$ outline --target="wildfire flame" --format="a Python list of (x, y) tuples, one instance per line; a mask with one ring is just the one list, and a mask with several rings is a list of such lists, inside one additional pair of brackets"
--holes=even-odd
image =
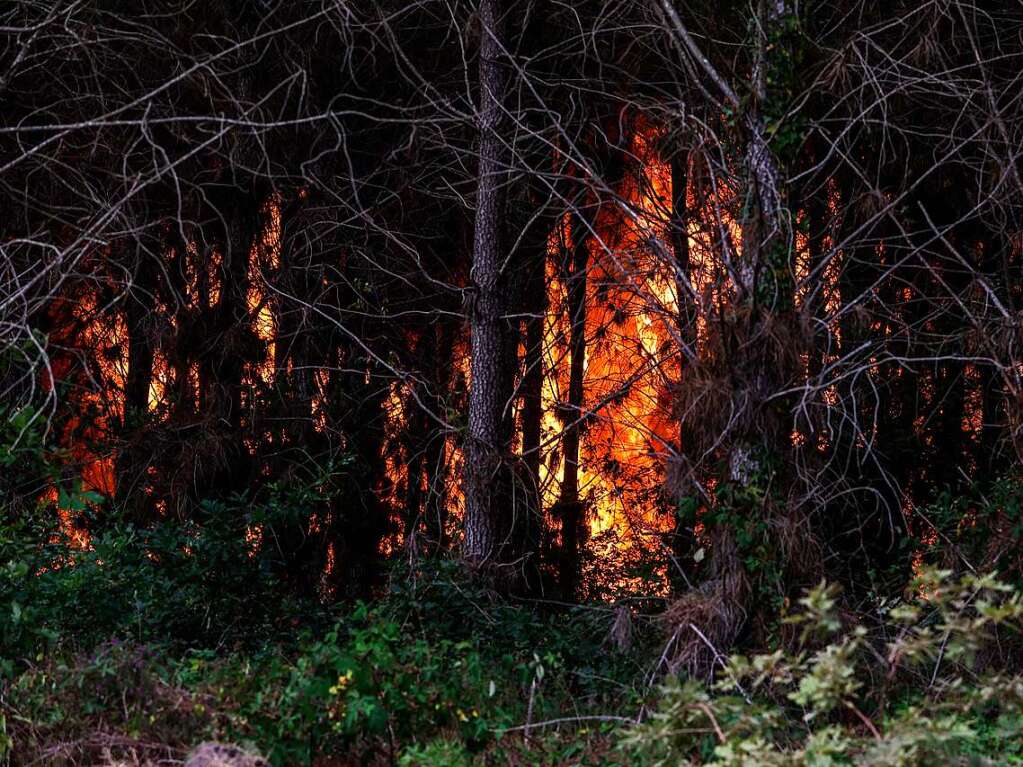
[[(687, 189), (680, 192), (691, 210), (685, 224), (690, 262), (688, 274), (680, 274), (671, 247), (673, 187), (671, 166), (661, 153), (662, 138), (655, 126), (643, 125), (626, 149), (640, 171), (627, 174), (600, 209), (586, 238), (585, 341), (582, 402), (577, 412), (566, 408), (569, 397), (571, 325), (567, 279), (560, 266), (573, 238), (573, 215), (562, 216), (548, 236), (546, 274), (548, 310), (543, 323), (540, 494), (546, 510), (555, 508), (565, 483), (564, 435), (570, 423), (580, 423), (579, 494), (592, 547), (599, 556), (657, 545), (675, 523), (662, 490), (668, 461), (685, 450), (673, 398), (688, 371), (679, 349), (680, 280), (687, 281), (685, 300), (697, 301), (696, 350), (707, 345), (709, 317), (730, 303), (725, 251), (741, 248), (739, 226), (726, 213), (733, 190), (717, 188), (706, 200)], [(128, 329), (123, 310), (100, 299), (105, 285), (101, 280), (83, 284), (54, 303), (51, 313), (58, 348), (91, 350), (91, 364), (77, 365), (72, 350), (57, 359), (47, 386), (72, 385), (76, 415), (64, 426), (59, 440), (83, 489), (112, 499), (117, 493), (116, 454), (96, 446), (117, 444), (111, 434), (125, 418), (125, 390), (128, 373)], [(265, 351), (245, 369), (244, 384), (251, 388), (271, 386), (275, 381), (278, 349), (277, 294), (268, 286), (281, 265), (281, 198), (275, 194), (262, 203), (260, 230), (249, 255), (245, 303), (249, 327)], [(449, 522), (458, 520), (463, 500), (457, 486), (461, 454), (455, 432), (443, 433), (441, 491), (427, 487), (424, 475), (410, 475), (411, 455), (401, 436), (414, 426), (410, 409), (415, 407), (408, 380), (390, 382), (384, 405), (387, 417), (385, 463), (388, 482), (382, 496), (393, 509), (400, 506), (410, 486), (444, 495)], [(198, 409), (201, 383), (198, 362), (177, 371), (165, 348), (154, 345), (147, 408), (154, 420), (166, 417), (174, 400)], [(190, 307), (213, 308), (223, 295), (222, 256), (216, 249), (201, 257), (195, 241), (185, 245), (183, 302)], [(825, 269), (820, 302), (834, 338), (841, 343), (841, 330), (835, 318), (843, 307), (839, 277), (842, 259), (834, 258)], [(810, 299), (804, 284), (812, 269), (811, 243), (799, 232), (795, 233), (797, 306)], [(312, 372), (314, 429), (327, 430), (328, 369)], [(978, 372), (970, 369), (970, 402), (961, 429), (975, 435), (981, 430)], [(64, 532), (80, 546), (88, 545), (88, 535), (76, 528), (68, 510), (60, 510)], [(454, 363), (463, 381), (469, 378), (467, 343), (457, 340)], [(177, 323), (173, 309), (158, 302), (154, 309), (173, 333)], [(401, 544), (404, 532), (399, 530), (383, 544), (388, 551)], [(838, 195), (833, 189), (828, 202), (831, 215), (838, 214)], [(838, 402), (834, 386), (822, 395), (826, 403)], [(249, 532), (254, 548), (262, 542), (262, 529)], [(807, 437), (797, 430), (791, 438), (799, 446)], [(59, 493), (52, 487), (45, 499), (55, 503)], [(828, 437), (819, 434), (818, 449), (826, 449)], [(805, 376), (811, 376), (809, 357), (804, 357)], [(832, 248), (830, 235), (819, 247)], [(913, 298), (907, 286), (903, 300)]]

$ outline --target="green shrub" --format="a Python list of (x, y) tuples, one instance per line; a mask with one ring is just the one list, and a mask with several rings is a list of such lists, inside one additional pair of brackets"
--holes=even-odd
[[(494, 764), (579, 765), (972, 765), (1023, 763), (1023, 677), (997, 672), (1020, 651), (1018, 631), (1023, 609), (1018, 592), (993, 577), (924, 571), (903, 599), (879, 604), (872, 619), (851, 617), (835, 588), (823, 585), (809, 592), (787, 621), (791, 643), (768, 653), (730, 656), (713, 685), (671, 676), (655, 692), (647, 685), (664, 647), (639, 623), (631, 649), (617, 649), (608, 639), (615, 611), (600, 607), (552, 610), (503, 600), (472, 583), (455, 563), (435, 562), (394, 571), (388, 594), (371, 605), (354, 605), (328, 625), (281, 609), (279, 604), (258, 605), (241, 594), (244, 581), (217, 568), (252, 567), (254, 600), (272, 594), (273, 577), (259, 574), (258, 557), (206, 556), (202, 571), (190, 569), (199, 557), (183, 554), (178, 570), (139, 551), (171, 553), (182, 541), (171, 536), (167, 542), (102, 544), (74, 567), (41, 574), (43, 604), (29, 603), (58, 635), (49, 652), (22, 659), (0, 683), (0, 752), (15, 763), (86, 764), (109, 758), (179, 759), (196, 743), (207, 740), (237, 742), (265, 754), (277, 765), (317, 764), (328, 756), (346, 763), (461, 766)], [(154, 579), (143, 592), (154, 604), (147, 625), (133, 630), (134, 614), (123, 607), (126, 584), (111, 580), (109, 595), (86, 593), (109, 577), (106, 561)], [(235, 637), (229, 623), (198, 625), (194, 617), (171, 614), (191, 600), (207, 599), (259, 640), (210, 643), (214, 631)], [(74, 596), (96, 611), (112, 634), (83, 651), (93, 620), (72, 615), (57, 621), (51, 611)], [(235, 584), (227, 596), (209, 592), (206, 578)], [(156, 636), (157, 627), (190, 641)], [(220, 545), (192, 537), (190, 545)]]
[(272, 548), (254, 549), (246, 534), (252, 525), (271, 523), (268, 508), (237, 501), (230, 503), (206, 503), (197, 518), (184, 523), (169, 521), (148, 529), (110, 522), (92, 536), (88, 549), (73, 549), (54, 527), (39, 521), (54, 512), (45, 508), (32, 517), (23, 516), (0, 527), (0, 622), (0, 671), (11, 672), (17, 661), (35, 657), (60, 641), (85, 649), (111, 638), (202, 646), (243, 643), (250, 646), (291, 631), (299, 620), (308, 624), (324, 612), (316, 603), (293, 597), (278, 577)]
[(788, 620), (801, 630), (797, 648), (747, 657), (732, 655), (713, 688), (672, 677), (662, 688), (660, 704), (649, 720), (629, 733), (625, 743), (642, 763), (653, 765), (906, 765), (1023, 763), (1023, 676), (980, 671), (993, 642), (1016, 642), (1023, 609), (1018, 592), (991, 576), (968, 575), (954, 580), (948, 571), (925, 571), (912, 586), (911, 598), (884, 611), (885, 622), (872, 630), (840, 620), (835, 590), (822, 585), (801, 601), (803, 611)]
[[(372, 606), (357, 605), (326, 632), (305, 626), (295, 640), (229, 648), (189, 648), (167, 643), (105, 642), (92, 653), (70, 653), (59, 648), (38, 664), (33, 662), (0, 688), (0, 713), (18, 716), (10, 729), (19, 761), (35, 760), (58, 740), (82, 755), (93, 754), (99, 730), (111, 741), (161, 743), (180, 752), (202, 740), (224, 740), (250, 744), (280, 765), (312, 764), (324, 754), (343, 755), (358, 763), (401, 758), (408, 764), (453, 759), (490, 759), (501, 753), (525, 757), (519, 726), (530, 717), (532, 722), (637, 706), (636, 683), (645, 669), (641, 657), (605, 647), (610, 618), (605, 611), (544, 612), (533, 607), (511, 605), (470, 587), (456, 567), (444, 565), (395, 574), (392, 593)], [(560, 731), (536, 730), (529, 749), (545, 755), (540, 763), (561, 764), (610, 741), (610, 731), (595, 730), (582, 737), (571, 724)], [(116, 696), (120, 684), (130, 687), (123, 703)]]
[[(227, 719), (227, 737), (253, 741), (278, 764), (310, 763), (318, 753), (395, 754), (442, 736), (470, 754), (497, 747), (496, 738), (532, 715), (535, 721), (564, 715), (566, 711), (586, 712), (636, 703), (633, 683), (643, 670), (638, 658), (603, 647), (609, 624), (586, 612), (547, 614), (535, 609), (494, 601), (492, 595), (470, 586), (457, 567), (440, 563), (421, 569), (412, 580), (408, 571), (395, 572), (390, 595), (373, 606), (360, 605), (322, 638), (305, 637), (296, 654), (254, 657), (219, 666), (214, 659), (198, 666), (193, 679), (178, 678), (188, 686), (203, 681), (224, 691), (220, 708), (234, 711)], [(406, 758), (413, 759), (432, 752), (412, 749)]]

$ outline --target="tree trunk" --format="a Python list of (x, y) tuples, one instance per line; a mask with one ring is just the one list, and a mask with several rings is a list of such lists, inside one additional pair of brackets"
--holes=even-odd
[[(415, 536), (423, 521), (423, 507), (424, 499), (423, 478), (428, 446), (433, 436), (430, 432), (432, 423), (426, 411), (419, 405), (417, 397), (429, 397), (429, 392), (424, 386), (417, 392), (410, 392), (403, 405), (407, 420), (404, 438), (407, 453), (406, 470), (405, 504), (401, 512), (404, 517), (404, 538), (407, 543)], [(412, 345), (412, 355), (416, 364), (425, 366), (426, 360), (436, 358), (436, 334), (431, 326), (422, 329)]]
[(584, 516), (579, 493), (579, 473), (580, 441), (584, 418), (584, 369), (586, 350), (586, 312), (587, 274), (589, 263), (588, 239), (593, 216), (577, 213), (572, 217), (570, 245), (566, 254), (567, 302), (570, 329), (569, 346), (570, 360), (568, 401), (564, 413), (565, 425), (562, 441), (564, 471), (558, 507), (561, 518), (560, 582), (563, 599), (571, 601), (576, 596), (579, 566), (579, 535)]
[(249, 467), (250, 457), (242, 438), (242, 393), (245, 364), (255, 359), (256, 346), (248, 315), (247, 297), (251, 251), (260, 231), (259, 202), (255, 195), (228, 185), (212, 191), (211, 221), (207, 230), (209, 243), (216, 243), (221, 257), (219, 296), (209, 313), (207, 337), (203, 339), (200, 373), (202, 385), (202, 416), (206, 417), (214, 455), (201, 458), (209, 464), (199, 466), (200, 485), (196, 489), (198, 497), (222, 497), (241, 489)]
[[(787, 584), (756, 583), (745, 565), (746, 553), (739, 546), (740, 534), (760, 529), (779, 569), (786, 567), (785, 536), (779, 529), (791, 521), (771, 498), (777, 491), (770, 475), (773, 465), (784, 465), (788, 434), (784, 428), (780, 403), (770, 401), (787, 379), (792, 361), (775, 333), (791, 310), (793, 301), (791, 250), (786, 241), (783, 210), (785, 204), (779, 162), (770, 145), (764, 116), (768, 98), (768, 71), (772, 54), (767, 38), (785, 12), (785, 3), (760, 1), (754, 25), (758, 32), (752, 70), (751, 95), (741, 122), (747, 143), (745, 192), (740, 223), (742, 245), (734, 271), (735, 316), (722, 325), (722, 345), (728, 356), (723, 375), (731, 395), (728, 441), (721, 454), (725, 468), (720, 487), (723, 518), (709, 527), (711, 555), (708, 580), (678, 600), (668, 613), (686, 638), (679, 645), (673, 662), (703, 676), (712, 672), (717, 655), (731, 647), (754, 616), (763, 616), (766, 604), (756, 602), (754, 589)], [(726, 97), (740, 107), (733, 91), (725, 86)], [(699, 626), (702, 636), (690, 628)]]
[[(443, 550), (449, 546), (447, 525), (448, 501), (446, 465), (447, 445), (447, 434), (441, 430), (436, 430), (430, 435), (425, 458), (426, 496), (424, 506), (427, 535), (434, 549)], [(458, 329), (455, 324), (444, 319), (434, 328), (436, 343), (432, 380), (434, 390), (437, 394), (438, 409), (453, 392), (451, 372), (454, 366), (454, 345)]]
[(529, 315), (525, 321), (524, 354), (524, 369), (521, 387), (521, 428), (522, 482), (527, 517), (525, 535), (527, 549), (538, 552), (543, 550), (543, 501), (540, 490), (540, 479), (543, 407), (542, 394), (544, 375), (543, 345), (545, 319), (548, 307), (546, 278), (547, 244), (544, 228), (540, 228), (540, 236), (534, 236), (530, 251), (533, 255), (525, 282), (523, 305)]
[(148, 264), (142, 263), (139, 270), (139, 295), (128, 295), (125, 311), (125, 321), (128, 337), (128, 363), (124, 386), (124, 411), (122, 429), (124, 440), (117, 463), (116, 493), (118, 506), (129, 511), (129, 515), (140, 521), (147, 516), (146, 493), (142, 492), (145, 468), (149, 465), (145, 458), (144, 422), (148, 411), (149, 392), (153, 377), (154, 356), (153, 333), (146, 321), (152, 310), (152, 287), (140, 274), (148, 269)]
[(481, 26), (479, 131), (480, 135), (478, 180), (472, 267), (473, 294), (470, 312), (471, 378), (465, 446), (465, 503), (463, 555), (471, 565), (481, 566), (494, 560), (505, 536), (507, 520), (502, 518), (502, 499), (494, 492), (505, 446), (502, 442), (502, 421), (507, 402), (503, 378), (506, 374), (506, 300), (503, 269), (504, 249), (502, 225), (505, 212), (505, 154), (501, 132), (505, 79), (499, 59), (503, 47), (502, 10), (500, 0), (481, 0), (479, 8)]
[[(676, 154), (671, 160), (672, 206), (669, 235), (675, 261), (678, 333), (680, 342), (679, 367), (680, 378), (686, 375), (689, 362), (696, 353), (698, 309), (693, 294), (688, 223), (688, 156)], [(672, 562), (668, 568), (673, 589), (676, 593), (687, 589), (696, 566), (693, 556), (696, 549), (696, 540), (694, 532), (696, 518), (682, 518), (681, 507), (676, 510), (675, 525), (669, 540)], [(685, 451), (690, 448), (684, 413), (679, 422), (679, 436), (677, 465), (680, 492), (685, 493), (691, 486), (691, 479), (685, 476)]]

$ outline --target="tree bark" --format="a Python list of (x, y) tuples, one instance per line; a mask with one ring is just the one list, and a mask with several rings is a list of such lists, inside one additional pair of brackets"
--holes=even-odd
[(570, 245), (566, 254), (567, 300), (570, 330), (569, 344), (570, 362), (568, 399), (563, 416), (566, 422), (562, 442), (564, 472), (558, 507), (561, 518), (560, 584), (563, 599), (572, 600), (576, 596), (579, 567), (579, 535), (584, 515), (579, 493), (579, 474), (580, 442), (584, 418), (584, 370), (586, 350), (586, 313), (587, 271), (589, 264), (588, 239), (593, 216), (577, 213), (572, 217)]
[(505, 155), (502, 133), (505, 78), (499, 59), (503, 45), (502, 3), (498, 0), (481, 0), (479, 7), (481, 38), (479, 73), (480, 95), (479, 122), (479, 161), (474, 240), (471, 274), (473, 291), (470, 313), (471, 378), (465, 448), (465, 505), (463, 555), (471, 565), (480, 566), (493, 560), (502, 541), (507, 520), (501, 520), (501, 500), (495, 496), (496, 479), (502, 463), (502, 418), (507, 402), (504, 397), (506, 300), (503, 261), (505, 256), (502, 226), (505, 209)]
[(146, 322), (153, 310), (154, 293), (156, 289), (154, 272), (149, 258), (145, 257), (137, 265), (134, 288), (127, 295), (125, 309), (125, 323), (128, 336), (128, 364), (125, 378), (122, 432), (124, 440), (117, 462), (116, 493), (118, 506), (129, 511), (129, 515), (139, 521), (148, 516), (149, 504), (141, 485), (148, 463), (143, 428), (149, 402), (149, 392), (153, 377), (154, 357), (153, 328)]
[[(787, 372), (784, 351), (773, 334), (773, 327), (792, 307), (791, 255), (785, 239), (783, 208), (785, 204), (779, 162), (769, 143), (765, 119), (770, 49), (767, 31), (775, 27), (785, 10), (784, 3), (760, 1), (753, 21), (758, 33), (753, 59), (751, 83), (752, 97), (744, 105), (711, 65), (666, 2), (666, 11), (686, 44), (731, 105), (744, 110), (741, 125), (746, 143), (745, 198), (739, 223), (742, 245), (733, 273), (735, 316), (722, 325), (722, 345), (729, 355), (723, 375), (728, 377), (732, 417), (721, 458), (725, 467), (721, 488), (730, 491), (720, 502), (731, 513), (709, 528), (711, 555), (708, 579), (697, 589), (681, 597), (672, 609), (673, 620), (686, 632), (686, 639), (679, 644), (674, 663), (698, 674), (711, 674), (718, 653), (732, 646), (754, 613), (764, 609), (755, 603), (753, 575), (746, 568), (738, 530), (757, 514), (771, 517), (764, 526), (768, 531), (785, 521), (769, 497), (768, 456), (776, 459), (785, 452), (784, 434), (769, 398), (778, 392)], [(703, 637), (687, 630), (692, 625), (701, 626)], [(774, 548), (781, 548), (776, 535), (768, 543)], [(755, 504), (749, 499), (762, 494), (764, 503)], [(776, 552), (779, 568), (784, 566), (781, 553)]]
[[(446, 468), (447, 436), (445, 432), (437, 430), (430, 436), (425, 459), (426, 496), (424, 505), (427, 535), (434, 549), (443, 550), (449, 546), (449, 536), (447, 528), (448, 500)], [(458, 327), (453, 323), (444, 319), (435, 328), (436, 349), (432, 380), (434, 389), (437, 393), (437, 406), (441, 406), (443, 399), (453, 396), (452, 370), (454, 366), (454, 346)]]
[(543, 407), (542, 394), (544, 375), (543, 345), (545, 319), (548, 307), (546, 275), (547, 257), (547, 242), (542, 228), (539, 236), (535, 236), (531, 247), (532, 259), (525, 282), (523, 305), (529, 315), (525, 321), (524, 348), (524, 367), (521, 389), (522, 404), (521, 425), (522, 484), (526, 499), (527, 528), (525, 534), (527, 548), (536, 551), (542, 550), (543, 524), (543, 501), (540, 490), (540, 479)]
[[(676, 154), (671, 160), (672, 208), (669, 232), (675, 263), (678, 332), (680, 341), (679, 366), (680, 379), (686, 375), (690, 355), (696, 353), (697, 333), (697, 308), (692, 292), (691, 280), (692, 276), (688, 227), (688, 155)], [(693, 557), (696, 547), (696, 540), (694, 532), (695, 519), (683, 519), (677, 510), (674, 529), (670, 537), (670, 549), (673, 561), (669, 567), (670, 578), (674, 592), (685, 590), (696, 565)], [(690, 447), (684, 413), (679, 421), (678, 472), (681, 488), (692, 486), (683, 475), (684, 453)]]

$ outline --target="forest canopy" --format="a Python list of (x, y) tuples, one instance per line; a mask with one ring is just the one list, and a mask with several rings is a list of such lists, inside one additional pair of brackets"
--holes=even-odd
[[(1005, 745), (1022, 731), (1019, 623), (1023, 582), (1023, 6), (1017, 2), (817, 0), (309, 0), (10, 0), (0, 8), (0, 762), (154, 764), (160, 759), (329, 764), (1001, 764), (1023, 759)], [(78, 691), (58, 707), (43, 691), (45, 678)]]

